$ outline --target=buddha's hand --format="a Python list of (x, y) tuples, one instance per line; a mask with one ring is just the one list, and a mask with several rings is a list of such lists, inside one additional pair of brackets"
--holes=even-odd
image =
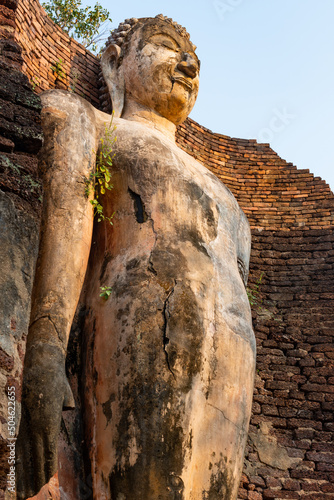
[(22, 397), (22, 413), (18, 438), (16, 444), (16, 465), (17, 499), (22, 500), (35, 495), (50, 479), (58, 470), (57, 458), (57, 445), (61, 422), (62, 410), (74, 407), (74, 399), (65, 372), (65, 353), (58, 347), (42, 343), (27, 349), (24, 370)]

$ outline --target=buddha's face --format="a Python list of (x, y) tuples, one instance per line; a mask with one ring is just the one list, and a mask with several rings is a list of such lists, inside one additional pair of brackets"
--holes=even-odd
[(145, 24), (133, 34), (122, 63), (125, 85), (125, 101), (131, 99), (153, 110), (177, 125), (186, 119), (193, 107), (197, 97), (199, 82), (199, 61), (195, 53), (194, 48), (190, 41), (178, 34), (173, 26), (161, 21), (154, 20)]

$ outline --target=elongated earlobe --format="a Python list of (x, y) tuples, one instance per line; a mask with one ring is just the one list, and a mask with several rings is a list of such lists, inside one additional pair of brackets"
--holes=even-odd
[(121, 50), (119, 46), (111, 44), (104, 51), (101, 58), (101, 66), (104, 78), (107, 84), (109, 91), (111, 97), (114, 115), (116, 117), (120, 117), (122, 113), (124, 104), (124, 94), (125, 90), (123, 73), (122, 68), (118, 63), (120, 56)]

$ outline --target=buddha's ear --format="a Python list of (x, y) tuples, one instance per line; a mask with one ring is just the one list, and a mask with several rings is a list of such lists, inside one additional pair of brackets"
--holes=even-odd
[(111, 44), (104, 51), (101, 58), (101, 66), (104, 78), (107, 84), (109, 91), (111, 97), (114, 115), (116, 117), (120, 117), (122, 113), (124, 104), (124, 97), (125, 89), (122, 65), (118, 64), (120, 56), (121, 50), (119, 46)]

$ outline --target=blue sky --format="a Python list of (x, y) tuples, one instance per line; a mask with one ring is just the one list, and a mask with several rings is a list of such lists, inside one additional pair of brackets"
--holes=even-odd
[[(334, 0), (194, 0), (187, 2), (180, 0), (159, 1), (147, 0), (123, 0), (119, 2), (101, 0), (98, 2), (108, 9), (112, 18), (112, 29), (127, 17), (150, 17), (162, 12), (187, 28), (201, 60), (200, 90), (197, 102), (190, 117), (214, 132), (247, 139), (254, 138), (261, 142), (269, 142), (274, 150), (283, 158), (301, 169), (307, 169), (328, 182), (334, 190), (334, 143), (333, 139), (334, 103), (334, 27)], [(96, 0), (84, 0), (83, 5), (93, 5)]]

